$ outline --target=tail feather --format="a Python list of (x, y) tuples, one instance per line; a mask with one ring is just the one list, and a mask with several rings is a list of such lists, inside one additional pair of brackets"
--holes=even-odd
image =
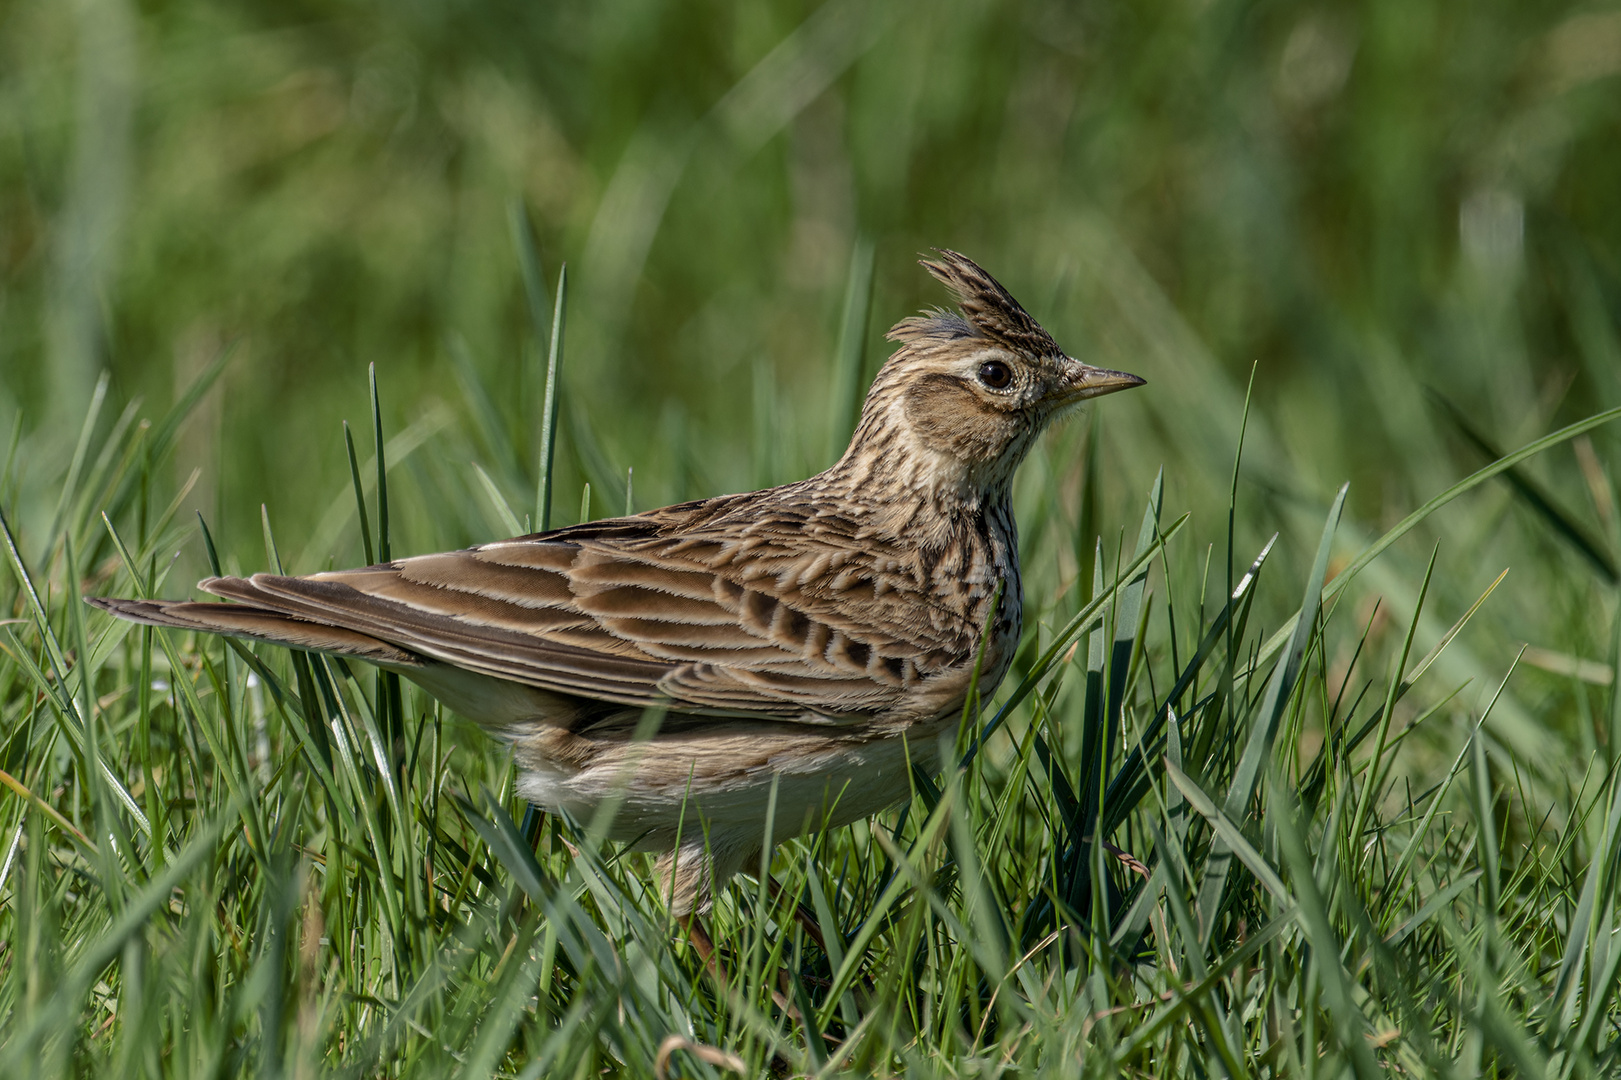
[(422, 656), (376, 638), (348, 629), (312, 622), (251, 605), (105, 598), (87, 598), (87, 602), (122, 618), (142, 624), (246, 638), (302, 650), (346, 655), (396, 667), (420, 667), (426, 662)]

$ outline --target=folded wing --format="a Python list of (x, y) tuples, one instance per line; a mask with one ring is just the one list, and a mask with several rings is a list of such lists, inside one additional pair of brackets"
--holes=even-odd
[[(965, 661), (978, 643), (960, 616), (930, 603), (930, 580), (907, 553), (887, 549), (842, 519), (793, 510), (764, 512), (755, 504), (746, 523), (725, 519), (725, 499), (359, 569), (296, 577), (207, 578), (199, 587), (239, 604), (152, 605), (152, 613), (120, 612), (130, 617), (355, 654), (390, 664), (430, 659), (547, 690), (639, 706), (665, 702), (686, 710), (839, 722), (889, 709), (920, 681)], [(304, 626), (305, 645), (288, 633), (255, 633), (271, 615)], [(175, 616), (164, 620), (150, 617), (161, 608)]]

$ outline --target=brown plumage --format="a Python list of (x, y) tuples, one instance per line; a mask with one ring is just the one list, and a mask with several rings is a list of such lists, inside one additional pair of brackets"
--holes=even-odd
[[(1082, 400), (1143, 382), (1072, 360), (992, 277), (962, 255), (946, 251), (923, 265), (955, 294), (963, 313), (935, 311), (901, 321), (888, 335), (900, 346), (874, 380), (849, 449), (831, 470), (766, 491), (718, 497), (451, 552), (302, 577), (209, 578), (198, 587), (235, 604), (97, 599), (94, 603), (125, 619), (358, 657), (407, 676), (449, 706), (510, 741), (522, 772), (520, 793), (542, 807), (588, 816), (605, 798), (624, 794), (611, 836), (664, 854), (677, 914), (708, 908), (715, 887), (759, 855), (771, 784), (779, 786), (774, 841), (820, 825), (845, 823), (892, 806), (909, 792), (908, 763), (937, 768), (937, 738), (961, 711), (981, 639), (987, 642), (980, 685), (988, 693), (1003, 676), (1019, 639), (1022, 601), (1010, 489), (1015, 470), (1050, 419)], [(656, 736), (638, 745), (631, 735), (648, 708), (668, 710)]]

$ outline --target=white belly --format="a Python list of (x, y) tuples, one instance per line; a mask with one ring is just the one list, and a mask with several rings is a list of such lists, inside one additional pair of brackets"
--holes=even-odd
[[(619, 802), (606, 836), (648, 850), (666, 850), (699, 842), (707, 834), (711, 847), (758, 848), (826, 825), (833, 827), (865, 818), (906, 800), (913, 789), (908, 766), (915, 763), (931, 775), (938, 767), (940, 734), (955, 722), (920, 725), (903, 737), (860, 741), (829, 728), (741, 721), (713, 723), (689, 732), (666, 732), (645, 743), (596, 744), (590, 760), (575, 768), (557, 751), (555, 735), (515, 738), (513, 750), (522, 770), (518, 794), (545, 808), (564, 810), (588, 824), (601, 806)], [(775, 808), (769, 838), (766, 829), (775, 785)]]

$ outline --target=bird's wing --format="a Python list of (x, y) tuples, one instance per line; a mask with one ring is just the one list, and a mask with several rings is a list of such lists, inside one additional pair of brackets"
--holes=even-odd
[(932, 599), (928, 578), (908, 565), (906, 555), (857, 536), (848, 523), (812, 520), (814, 515), (757, 513), (744, 525), (674, 509), (360, 569), (296, 577), (264, 575), (203, 581), (207, 591), (298, 619), (338, 627), (473, 671), (557, 691), (636, 705), (669, 702), (698, 711), (788, 717), (855, 718), (890, 708), (919, 680), (959, 663), (976, 645), (972, 628)]

